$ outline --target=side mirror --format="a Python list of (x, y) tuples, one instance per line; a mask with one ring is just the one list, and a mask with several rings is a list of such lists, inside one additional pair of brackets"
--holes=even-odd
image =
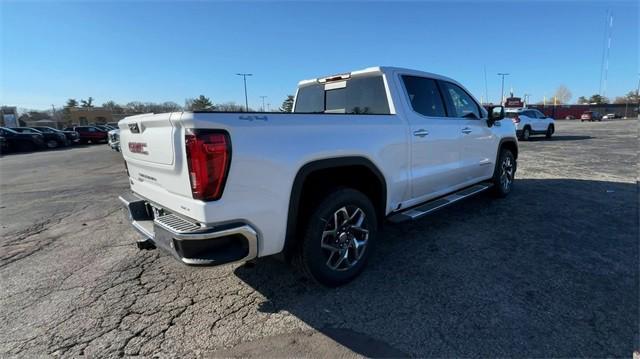
[(497, 121), (503, 120), (505, 116), (504, 111), (504, 107), (502, 106), (494, 106), (489, 108), (488, 113), (488, 118), (487, 122), (490, 127)]

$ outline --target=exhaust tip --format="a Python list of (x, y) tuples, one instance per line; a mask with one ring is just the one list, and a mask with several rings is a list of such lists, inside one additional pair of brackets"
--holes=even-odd
[(151, 250), (156, 249), (156, 247), (154, 243), (149, 239), (145, 239), (145, 240), (135, 242), (139, 250)]

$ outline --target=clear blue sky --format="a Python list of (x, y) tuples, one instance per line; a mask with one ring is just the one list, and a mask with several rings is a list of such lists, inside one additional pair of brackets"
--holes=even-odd
[(479, 98), (485, 94), (483, 66), (487, 69), (489, 99), (499, 100), (500, 84), (497, 72), (510, 72), (505, 88), (513, 87), (517, 94), (530, 93), (534, 102), (551, 95), (563, 83), (573, 92), (573, 99), (598, 92), (606, 10), (611, 9), (614, 19), (607, 97), (615, 97), (635, 89), (638, 83), (639, 9), (637, 1), (566, 1), (462, 2), (458, 1), (400, 2), (146, 2), (17, 2), (1, 0), (2, 51), (0, 104), (39, 109), (61, 106), (68, 98), (94, 97), (98, 105), (109, 100), (124, 103), (131, 101), (174, 101), (182, 105), (185, 98), (204, 94), (216, 102), (244, 102), (242, 82), (236, 72), (250, 72), (255, 75), (248, 80), (250, 106), (258, 109), (262, 94), (273, 107), (279, 106), (286, 95), (293, 93), (298, 80), (379, 65), (410, 67), (453, 77), (463, 83)]

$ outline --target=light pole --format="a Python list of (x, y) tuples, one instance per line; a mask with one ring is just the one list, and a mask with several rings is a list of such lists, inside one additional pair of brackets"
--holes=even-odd
[(501, 91), (501, 100), (500, 104), (503, 105), (504, 105), (504, 80), (505, 76), (509, 75), (509, 73), (499, 73), (496, 75), (501, 76), (502, 80)]
[(235, 75), (241, 76), (243, 77), (244, 83), (245, 101), (245, 111), (248, 112), (248, 101), (247, 90), (246, 77), (248, 76), (252, 76), (252, 74), (250, 73), (238, 73)]
[(259, 96), (262, 100), (262, 112), (266, 111), (265, 110), (265, 98), (268, 96)]

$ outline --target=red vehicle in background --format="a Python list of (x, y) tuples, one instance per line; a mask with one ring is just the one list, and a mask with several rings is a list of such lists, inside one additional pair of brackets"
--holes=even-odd
[(78, 133), (81, 143), (97, 143), (102, 142), (106, 143), (108, 140), (108, 136), (107, 132), (93, 126), (77, 126), (65, 128), (65, 131), (74, 131)]
[(581, 122), (588, 121), (602, 121), (602, 115), (595, 111), (585, 111), (581, 116)]

